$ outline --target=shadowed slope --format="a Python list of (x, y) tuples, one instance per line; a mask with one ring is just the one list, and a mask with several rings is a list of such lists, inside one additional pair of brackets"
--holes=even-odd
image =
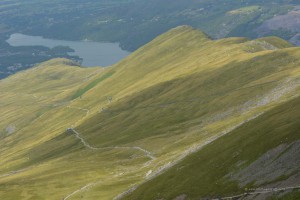
[[(0, 125), (3, 130), (10, 124), (17, 124), (18, 130), (0, 141), (1, 148), (0, 183), (0, 196), (6, 199), (35, 199), (52, 197), (59, 199), (111, 199), (126, 190), (167, 170), (185, 157), (236, 128), (284, 102), (296, 97), (299, 93), (300, 61), (300, 48), (286, 48), (251, 52), (244, 51), (250, 41), (244, 38), (232, 38), (213, 41), (203, 33), (190, 27), (183, 26), (171, 30), (144, 46), (116, 65), (105, 69), (99, 68), (88, 69), (67, 66), (62, 62), (53, 61), (32, 71), (25, 71), (0, 82), (0, 90), (3, 97), (3, 110), (10, 108)], [(29, 117), (26, 123), (20, 119)]]
[[(300, 138), (300, 97), (275, 108), (261, 116), (247, 123), (233, 131), (229, 134), (208, 145), (200, 151), (188, 157), (165, 173), (150, 181), (142, 185), (135, 191), (124, 199), (136, 200), (161, 199), (175, 199), (175, 197), (184, 196), (182, 199), (190, 199), (227, 197), (242, 194), (246, 192), (260, 192), (263, 194), (248, 195), (250, 199), (255, 197), (264, 199), (269, 196), (278, 195), (278, 191), (273, 193), (271, 189), (277, 188), (296, 187), (300, 188), (299, 174), (300, 150), (299, 146)], [(269, 188), (269, 194), (264, 194), (265, 190), (256, 188)], [(291, 192), (293, 188), (286, 191)]]

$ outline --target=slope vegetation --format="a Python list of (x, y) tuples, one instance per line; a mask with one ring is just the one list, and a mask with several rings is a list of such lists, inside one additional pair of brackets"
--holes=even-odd
[[(264, 199), (267, 197), (277, 196), (281, 193), (291, 192), (295, 189), (300, 189), (300, 183), (299, 179), (300, 175), (299, 167), (300, 159), (300, 97), (283, 104), (248, 122), (234, 130), (229, 134), (217, 140), (203, 148), (202, 150), (188, 157), (173, 167), (165, 173), (139, 187), (136, 191), (124, 198), (132, 200), (137, 199), (175, 199), (181, 197), (182, 200), (187, 199), (211, 198), (230, 197), (243, 195), (239, 197), (249, 197), (245, 199)], [(297, 199), (296, 196), (291, 199)]]
[[(44, 199), (50, 197), (56, 199), (116, 199), (124, 197), (126, 193), (140, 186), (129, 198), (143, 199), (140, 195), (149, 187), (149, 199), (155, 199), (159, 192), (162, 198), (170, 199), (179, 195), (189, 195), (195, 197), (219, 194), (232, 195), (244, 189), (244, 178), (237, 176), (238, 172), (232, 175), (227, 189), (214, 188), (211, 184), (221, 177), (228, 175), (230, 167), (240, 160), (228, 160), (228, 169), (221, 170), (216, 176), (208, 175), (205, 179), (208, 185), (197, 192), (183, 189), (198, 182), (204, 175), (195, 176), (191, 173), (186, 174), (187, 181), (178, 183), (178, 193), (174, 193), (177, 177), (175, 172), (171, 188), (153, 187), (157, 180), (166, 180), (164, 172), (173, 173), (176, 166), (189, 162), (193, 163), (192, 158), (199, 154), (206, 160), (207, 150), (224, 140), (224, 146), (235, 146), (255, 129), (254, 122), (260, 122), (260, 128), (267, 131), (266, 120), (277, 110), (289, 104), (285, 102), (296, 102), (299, 93), (300, 77), (300, 50), (275, 37), (262, 39), (257, 42), (252, 42), (244, 38), (231, 38), (219, 40), (212, 40), (204, 33), (187, 26), (183, 26), (171, 30), (155, 39), (115, 65), (107, 68), (80, 68), (65, 60), (52, 60), (37, 67), (14, 75), (0, 82), (1, 110), (4, 114), (1, 118), (0, 127), (3, 137), (0, 141), (0, 196), (4, 199)], [(258, 158), (258, 154), (263, 153), (277, 146), (270, 141), (270, 145), (264, 145), (251, 155), (243, 154), (237, 158), (248, 161), (242, 167), (247, 167)], [(286, 130), (279, 138), (288, 135), (287, 146), (298, 139), (295, 125), (297, 121), (282, 127)], [(256, 135), (250, 143), (240, 144), (250, 149), (255, 148), (260, 135)], [(297, 113), (288, 112), (277, 120), (297, 117)], [(202, 165), (195, 161), (194, 168), (209, 170), (209, 165)], [(230, 152), (224, 152), (224, 158), (236, 149), (232, 148)], [(217, 151), (211, 150), (210, 156), (217, 155)], [(236, 140), (225, 139), (237, 135)], [(227, 180), (220, 180), (225, 185)], [(184, 175), (179, 172), (178, 178)], [(284, 165), (281, 170), (286, 171)]]

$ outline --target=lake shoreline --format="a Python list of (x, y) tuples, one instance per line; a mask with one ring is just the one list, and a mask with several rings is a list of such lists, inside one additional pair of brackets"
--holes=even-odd
[(84, 67), (88, 67), (101, 66), (106, 67), (114, 64), (118, 62), (129, 55), (132, 52), (125, 51), (120, 48), (119, 43), (102, 42), (86, 41), (87, 40), (81, 41), (72, 41), (52, 39), (45, 38), (41, 36), (32, 36), (19, 33), (15, 33), (10, 35), (6, 42), (10, 45), (14, 47), (31, 46), (41, 46), (51, 48), (64, 48), (68, 47), (75, 52), (68, 52), (68, 55), (73, 56), (77, 56), (82, 59), (82, 64)]

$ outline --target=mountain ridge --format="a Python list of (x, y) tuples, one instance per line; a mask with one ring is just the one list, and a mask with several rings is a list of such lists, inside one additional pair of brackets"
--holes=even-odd
[[(254, 52), (247, 52), (249, 40), (242, 38), (230, 38), (218, 40), (212, 40), (203, 33), (187, 26), (183, 26), (169, 31), (155, 39), (115, 65), (107, 68), (83, 68), (65, 65), (68, 61), (63, 59), (53, 60), (29, 71), (24, 71), (0, 81), (1, 110), (0, 130), (6, 134), (0, 141), (0, 156), (3, 164), (0, 168), (0, 196), (6, 199), (15, 199), (46, 198), (50, 196), (66, 199), (97, 199), (112, 199), (135, 185), (139, 185), (166, 166), (172, 171), (173, 167), (167, 165), (182, 157), (180, 164), (191, 156), (201, 154), (202, 150), (192, 152), (191, 148), (203, 145), (205, 149), (222, 139), (225, 132), (225, 139), (240, 126), (245, 129), (256, 127), (246, 120), (271, 111), (281, 105), (285, 105), (298, 95), (300, 70), (299, 47), (291, 47), (280, 40), (272, 38), (267, 40), (278, 44), (282, 48), (268, 49), (262, 48)], [(12, 126), (16, 127), (13, 133), (7, 134)], [(212, 144), (205, 145), (213, 139)], [(150, 153), (154, 159), (149, 158)]]

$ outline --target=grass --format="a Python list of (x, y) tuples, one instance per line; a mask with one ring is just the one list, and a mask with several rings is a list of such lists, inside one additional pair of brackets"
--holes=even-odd
[(234, 10), (230, 11), (227, 13), (233, 15), (242, 14), (249, 14), (253, 12), (259, 11), (260, 7), (261, 6), (246, 6), (248, 7), (244, 7)]
[(89, 90), (91, 89), (101, 82), (108, 78), (112, 76), (115, 72), (111, 71), (112, 72), (109, 72), (103, 75), (102, 77), (98, 78), (83, 88), (77, 91), (72, 97), (72, 99), (76, 99), (76, 98), (80, 97)]
[[(108, 68), (81, 68), (77, 66), (70, 66), (66, 60), (52, 60), (37, 67), (14, 75), (0, 82), (0, 130), (4, 130), (9, 125), (14, 124), (17, 128), (16, 132), (0, 140), (0, 175), (29, 167), (26, 171), (0, 179), (0, 197), (8, 200), (13, 199), (63, 198), (86, 185), (97, 182), (95, 186), (79, 192), (70, 199), (80, 199), (82, 195), (87, 199), (111, 199), (134, 184), (142, 183), (149, 170), (155, 171), (167, 163), (172, 161), (193, 145), (201, 145), (211, 138), (217, 136), (223, 131), (259, 113), (273, 110), (279, 105), (290, 100), (299, 91), (296, 87), (264, 104), (263, 100), (278, 91), (282, 91), (281, 85), (290, 87), (286, 80), (299, 78), (300, 48), (285, 46), (271, 50), (264, 50), (251, 53), (244, 51), (250, 41), (244, 38), (230, 38), (219, 40), (211, 40), (205, 33), (186, 26), (173, 29), (158, 37), (117, 64)], [(86, 148), (72, 135), (67, 135), (65, 130), (70, 127), (74, 127), (90, 145), (97, 147), (122, 146), (130, 147), (137, 146), (150, 151), (157, 158), (149, 165), (145, 165), (149, 160), (142, 152), (131, 149), (125, 150), (115, 150), (93, 151)], [(211, 194), (213, 190), (228, 193), (237, 187), (237, 182), (220, 179), (220, 185), (227, 182), (229, 186), (224, 189), (210, 185), (202, 188), (201, 194)], [(211, 174), (202, 178), (209, 183), (224, 174), (229, 169), (222, 169), (215, 177)], [(175, 184), (177, 178), (174, 174), (170, 177), (179, 193), (184, 184)], [(197, 196), (197, 186), (193, 183), (191, 194)], [(164, 194), (171, 196), (176, 195), (165, 188)], [(277, 43), (277, 38), (269, 38), (268, 43)], [(190, 187), (192, 183), (185, 180), (194, 174), (189, 174), (184, 180)], [(249, 154), (249, 162), (256, 159), (256, 153), (252, 158)], [(204, 170), (212, 165), (204, 165), (200, 168)], [(222, 160), (230, 167), (231, 162)], [(107, 101), (108, 96), (112, 97), (112, 102)], [(237, 141), (226, 141), (230, 145)], [(258, 147), (259, 153), (265, 150)]]
[[(159, 198), (168, 199), (172, 199), (182, 194), (186, 194), (191, 199), (197, 199), (200, 197), (216, 197), (221, 196), (225, 197), (231, 195), (243, 193), (244, 189), (239, 187), (237, 182), (231, 180), (226, 176), (236, 170), (238, 163), (243, 162), (247, 165), (259, 158), (263, 154), (269, 150), (274, 148), (283, 143), (289, 143), (300, 139), (299, 134), (299, 122), (293, 119), (299, 119), (300, 115), (299, 109), (300, 97), (270, 111), (258, 118), (250, 122), (235, 130), (230, 134), (220, 139), (209, 145), (202, 150), (195, 154), (190, 156), (175, 166), (167, 172), (143, 185), (136, 190), (133, 194), (123, 199), (128, 199), (132, 200), (137, 199), (142, 200)], [(294, 195), (286, 195), (288, 196), (295, 197)], [(238, 152), (238, 156), (233, 156)]]

